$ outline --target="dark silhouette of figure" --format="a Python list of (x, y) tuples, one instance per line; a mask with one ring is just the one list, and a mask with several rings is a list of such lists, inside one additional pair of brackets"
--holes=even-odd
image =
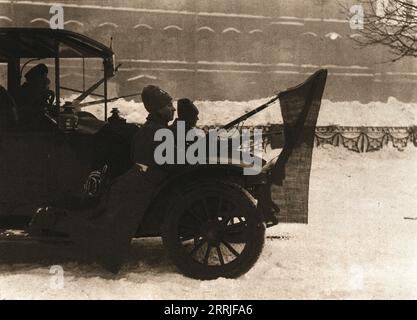
[[(132, 143), (132, 160), (135, 164), (126, 172), (112, 181), (110, 187), (99, 204), (99, 218), (93, 223), (99, 226), (91, 228), (98, 239), (103, 234), (112, 233), (112, 237), (104, 241), (99, 239), (97, 241), (101, 245), (94, 254), (107, 253), (101, 261), (110, 271), (117, 272), (127, 257), (131, 240), (138, 228), (141, 220), (150, 204), (155, 190), (166, 178), (169, 172), (166, 166), (158, 166), (154, 160), (154, 150), (160, 143), (154, 141), (154, 135), (157, 130), (168, 128), (168, 124), (173, 118), (175, 110), (172, 104), (172, 98), (168, 93), (155, 86), (146, 86), (142, 92), (142, 98), (145, 108), (149, 114), (145, 123), (135, 134)], [(111, 248), (108, 252), (100, 250), (104, 246)], [(91, 232), (86, 236), (91, 240)], [(89, 239), (87, 245), (91, 244)]]
[(198, 119), (199, 111), (198, 109), (192, 101), (186, 98), (184, 98), (177, 101), (177, 109), (178, 117), (174, 122), (172, 126), (172, 130), (176, 130), (178, 121), (184, 121), (185, 125), (185, 128), (186, 132), (187, 132), (195, 127), (199, 118)]
[(148, 165), (155, 165), (154, 156), (154, 150), (160, 143), (154, 141), (154, 136), (157, 130), (162, 129), (168, 129), (168, 123), (173, 120), (175, 109), (172, 102), (172, 97), (166, 92), (155, 86), (151, 85), (144, 88), (142, 92), (142, 99), (145, 108), (149, 114), (145, 123), (138, 131), (135, 136), (132, 152), (133, 160), (137, 163)]
[[(153, 152), (160, 142), (154, 142), (154, 134), (159, 129), (168, 128), (168, 122), (172, 120), (175, 110), (172, 104), (172, 99), (169, 94), (155, 86), (148, 86), (143, 89), (142, 98), (145, 108), (149, 113), (146, 123), (135, 133), (132, 143), (132, 156), (131, 160), (134, 164), (128, 171), (108, 181), (95, 207), (82, 210), (75, 210), (55, 208), (45, 208), (38, 213), (32, 221), (32, 227), (35, 231), (41, 229), (70, 235), (74, 240), (91, 259), (102, 264), (106, 268), (114, 273), (118, 272), (128, 255), (131, 240), (134, 236), (145, 213), (151, 201), (155, 188), (162, 183), (167, 176), (168, 172), (166, 166), (159, 166), (155, 163)], [(112, 120), (117, 125), (124, 121), (116, 117)], [(100, 171), (95, 180), (100, 181)]]

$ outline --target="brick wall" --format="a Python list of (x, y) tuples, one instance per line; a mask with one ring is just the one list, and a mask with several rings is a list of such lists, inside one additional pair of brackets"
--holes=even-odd
[[(344, 14), (336, 1), (322, 0), (263, 1), (243, 0), (145, 0), (79, 1), (69, 0), (64, 2), (66, 29), (83, 33), (108, 44), (113, 36), (113, 45), (118, 61), (123, 63), (120, 73), (114, 80), (118, 93), (125, 94), (140, 90), (145, 84), (154, 83), (162, 86), (177, 98), (187, 96), (194, 99), (227, 100), (247, 100), (267, 96), (274, 92), (300, 82), (309, 74), (322, 67), (329, 68), (329, 79), (325, 97), (334, 100), (358, 100), (365, 102), (372, 100), (385, 100), (392, 95), (403, 101), (417, 100), (415, 85), (417, 78), (417, 65), (412, 58), (393, 64), (380, 64), (389, 59), (388, 52), (381, 47), (358, 49), (351, 38), (357, 36), (356, 30), (351, 30)], [(0, 4), (0, 26), (48, 26), (50, 1), (24, 2), (18, 0)], [(80, 72), (69, 62), (63, 65), (66, 83), (80, 85)], [(89, 70), (92, 77), (97, 75), (97, 70)]]

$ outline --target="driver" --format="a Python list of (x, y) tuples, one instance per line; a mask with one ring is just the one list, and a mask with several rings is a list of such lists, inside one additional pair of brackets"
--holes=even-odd
[(48, 67), (44, 64), (39, 64), (29, 70), (25, 75), (26, 82), (19, 88), (16, 101), (17, 102), (20, 124), (24, 127), (37, 127), (43, 118), (50, 99), (53, 98), (53, 92), (49, 89), (50, 81), (48, 77)]

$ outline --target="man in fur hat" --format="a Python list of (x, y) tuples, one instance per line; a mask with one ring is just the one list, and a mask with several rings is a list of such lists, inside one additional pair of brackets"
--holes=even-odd
[[(153, 141), (155, 132), (160, 129), (168, 128), (168, 124), (173, 118), (175, 110), (172, 104), (172, 99), (170, 95), (156, 86), (146, 86), (142, 92), (142, 98), (145, 108), (149, 114), (146, 123), (138, 130), (133, 139), (132, 158), (133, 166), (125, 173), (105, 183), (98, 205), (92, 209), (74, 211), (56, 208), (50, 209), (46, 208), (38, 213), (32, 224), (34, 230), (45, 229), (65, 233), (71, 235), (75, 242), (82, 247), (84, 252), (88, 253), (89, 258), (100, 263), (109, 270), (116, 273), (127, 259), (131, 240), (135, 235), (140, 222), (151, 201), (155, 188), (164, 181), (168, 173), (166, 168), (157, 165), (154, 160), (154, 150), (159, 143)], [(101, 181), (105, 179), (102, 172), (101, 176), (94, 179)], [(52, 225), (48, 225), (50, 221), (54, 221)]]
[(154, 136), (157, 130), (162, 129), (168, 129), (168, 123), (173, 120), (175, 109), (172, 104), (173, 99), (168, 93), (156, 86), (150, 85), (143, 89), (142, 94), (142, 99), (145, 109), (149, 113), (144, 124), (135, 135), (133, 147), (133, 160), (137, 163), (143, 164), (148, 166), (150, 165), (154, 165), (154, 149), (158, 146), (159, 142), (154, 141)]

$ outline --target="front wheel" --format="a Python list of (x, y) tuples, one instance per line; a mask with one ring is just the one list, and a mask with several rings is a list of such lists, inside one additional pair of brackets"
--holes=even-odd
[(250, 270), (261, 254), (265, 237), (265, 227), (262, 217), (256, 210), (256, 201), (250, 193), (240, 186), (231, 182), (217, 181), (207, 181), (188, 185), (182, 188), (178, 193), (171, 196), (169, 208), (162, 226), (162, 239), (171, 259), (180, 270), (187, 276), (199, 279), (214, 279), (219, 277), (236, 278)]

